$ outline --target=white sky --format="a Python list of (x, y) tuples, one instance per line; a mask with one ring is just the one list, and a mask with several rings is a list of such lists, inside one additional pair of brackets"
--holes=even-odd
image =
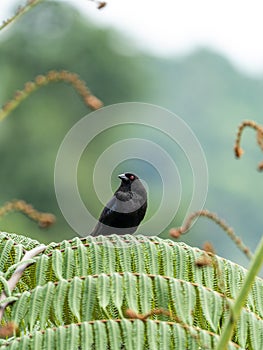
[[(74, 4), (101, 25), (109, 25), (113, 26), (132, 38), (139, 47), (158, 55), (172, 55), (186, 53), (199, 46), (209, 47), (225, 55), (233, 61), (241, 68), (252, 73), (263, 73), (263, 0), (253, 0), (249, 1), (239, 0), (223, 0), (219, 1), (207, 0), (159, 0), (107, 0), (107, 6), (101, 10), (97, 10), (95, 2), (87, 0), (64, 0)], [(0, 18), (1, 22), (6, 16), (6, 10), (14, 3), (18, 1), (10, 0), (0, 0)], [(20, 4), (26, 2), (21, 0)]]

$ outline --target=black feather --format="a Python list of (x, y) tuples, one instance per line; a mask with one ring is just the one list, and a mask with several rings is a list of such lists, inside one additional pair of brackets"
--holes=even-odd
[(119, 176), (121, 183), (111, 199), (106, 205), (101, 214), (98, 222), (91, 234), (94, 236), (102, 235), (119, 234), (121, 235), (134, 233), (145, 215), (147, 207), (147, 193), (143, 185), (137, 176), (131, 173), (126, 173)]

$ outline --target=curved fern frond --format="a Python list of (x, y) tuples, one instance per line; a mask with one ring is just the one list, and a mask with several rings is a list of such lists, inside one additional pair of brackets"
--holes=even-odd
[[(36, 331), (8, 341), (1, 341), (0, 346), (0, 350), (9, 349), (14, 349), (19, 350), (26, 349), (30, 350), (41, 349), (62, 349), (69, 350), (82, 348), (89, 349), (125, 349), (130, 350), (139, 349), (143, 350), (162, 349), (213, 349), (218, 341), (218, 336), (212, 333), (193, 327), (182, 327), (180, 324), (150, 320), (146, 322), (138, 320), (105, 320), (79, 323), (62, 326), (55, 328), (49, 328), (44, 331)], [(244, 349), (233, 343), (229, 343), (228, 350)]]
[[(202, 286), (189, 282), (157, 275), (134, 274), (127, 272), (122, 273), (102, 274), (93, 276), (75, 277), (70, 280), (64, 280), (55, 283), (49, 282), (43, 286), (38, 286), (31, 292), (26, 291), (13, 303), (12, 312), (5, 315), (5, 322), (15, 320), (20, 330), (24, 332), (43, 329), (48, 324), (55, 327), (60, 325), (64, 322), (73, 323), (84, 321), (91, 321), (95, 319), (122, 319), (126, 309), (130, 309), (142, 314), (154, 308), (165, 308), (175, 315), (182, 325), (194, 326), (219, 334), (221, 329), (222, 320), (229, 316), (229, 308), (233, 304), (233, 300), (227, 299), (224, 295)], [(257, 329), (260, 324), (263, 330), (263, 320), (250, 311), (244, 308), (236, 331), (237, 338), (242, 338), (244, 323), (249, 329), (254, 327)], [(162, 314), (151, 316), (151, 318), (168, 321), (169, 317)], [(26, 309), (30, 310), (26, 317), (22, 311)]]
[[(52, 349), (59, 348), (57, 344), (63, 344), (63, 348), (112, 349), (163, 349), (212, 349), (217, 343), (224, 321), (228, 318), (230, 310), (246, 275), (246, 270), (231, 262), (216, 256), (211, 259), (211, 264), (200, 269), (195, 262), (205, 253), (201, 250), (179, 243), (154, 237), (134, 236), (119, 236), (78, 238), (48, 245), (43, 253), (33, 258), (34, 264), (28, 267), (14, 290), (8, 297), (12, 297), (12, 304), (7, 307), (2, 322), (3, 324), (12, 321), (17, 324), (21, 336), (2, 341), (0, 349), (8, 348), (21, 349), (25, 346), (29, 349), (45, 347)], [(263, 280), (257, 277), (238, 322), (229, 349), (263, 349), (263, 330)], [(18, 239), (10, 234), (0, 236), (0, 248), (5, 253), (0, 262), (5, 271), (19, 263), (25, 247), (32, 246), (32, 241), (27, 243), (25, 238)], [(136, 315), (148, 315), (141, 319), (127, 319), (126, 312), (129, 308)], [(4, 279), (0, 285), (0, 289), (5, 290)], [(167, 312), (151, 312), (151, 310), (167, 310)]]

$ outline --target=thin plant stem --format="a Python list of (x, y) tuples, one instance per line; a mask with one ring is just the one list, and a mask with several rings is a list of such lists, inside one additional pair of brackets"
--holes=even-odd
[(228, 344), (231, 340), (232, 334), (237, 321), (240, 316), (242, 308), (247, 298), (256, 277), (259, 272), (261, 267), (263, 263), (263, 237), (262, 237), (252, 260), (247, 274), (242, 287), (239, 292), (238, 296), (233, 306), (230, 311), (230, 315), (224, 326), (219, 342), (217, 345), (216, 350), (223, 350), (227, 349)]

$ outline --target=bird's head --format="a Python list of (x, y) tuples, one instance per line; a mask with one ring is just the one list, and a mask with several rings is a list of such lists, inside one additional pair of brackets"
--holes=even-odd
[(121, 184), (119, 189), (125, 192), (130, 191), (134, 192), (140, 195), (144, 198), (146, 199), (147, 195), (146, 191), (141, 181), (140, 181), (138, 176), (132, 173), (127, 172), (119, 175), (118, 176), (121, 180)]
[(135, 174), (129, 173), (124, 173), (117, 176), (122, 180), (122, 183), (126, 185), (128, 184), (132, 184), (134, 181), (139, 179)]

